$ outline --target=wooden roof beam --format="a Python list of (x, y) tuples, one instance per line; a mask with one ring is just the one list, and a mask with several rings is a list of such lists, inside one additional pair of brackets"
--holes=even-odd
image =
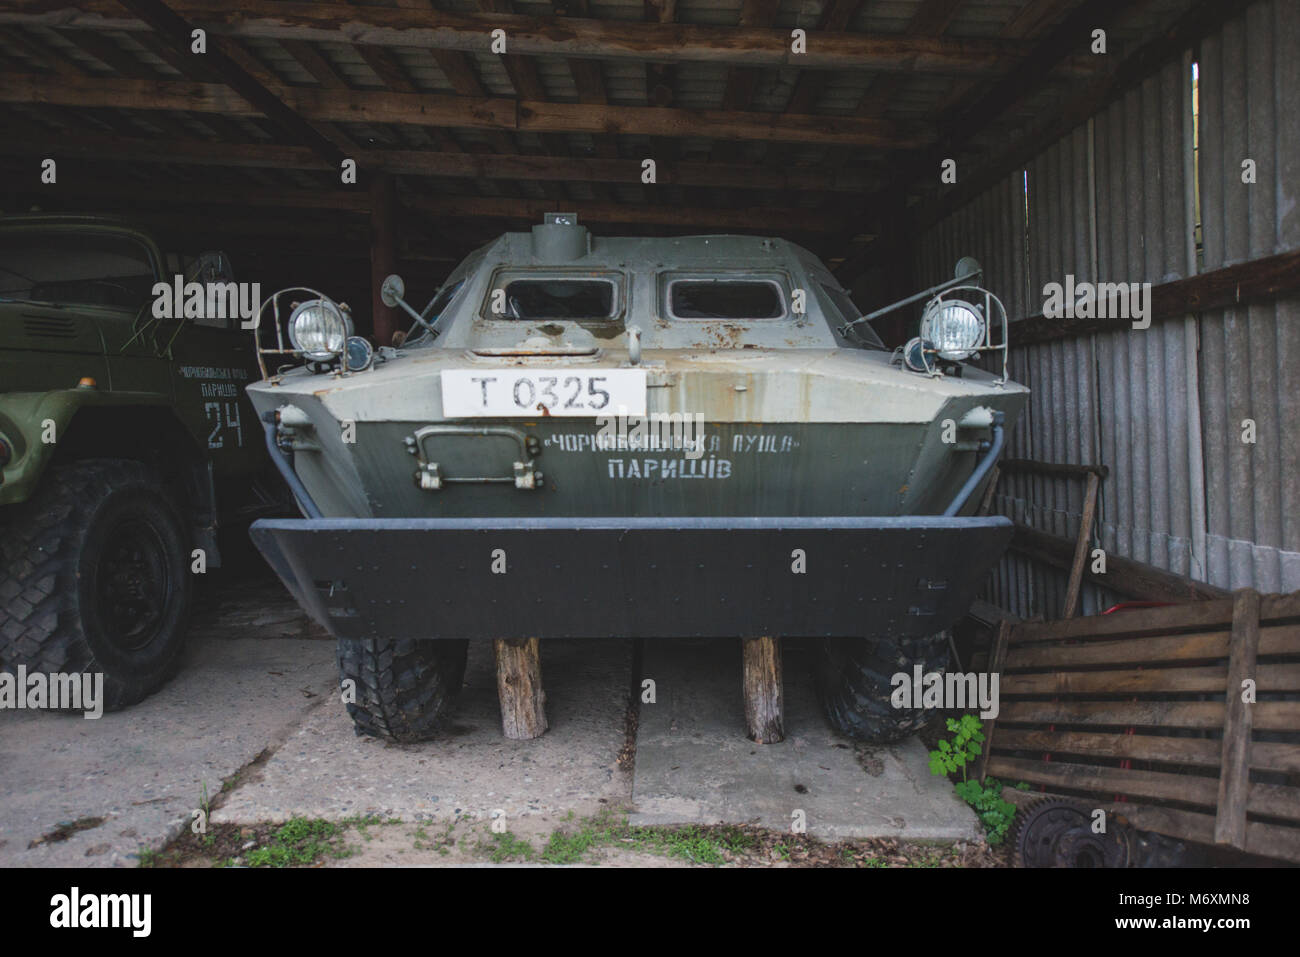
[[(0, 139), (0, 155), (21, 156), (48, 155), (81, 157), (92, 160), (245, 168), (332, 171), (332, 167), (308, 148), (266, 143), (233, 142), (219, 143), (189, 138), (167, 139), (44, 130), (26, 123), (8, 123), (9, 136)], [(414, 150), (371, 150), (357, 154), (359, 165), (375, 171), (401, 175), (493, 180), (582, 181), (615, 184), (640, 184), (641, 159), (578, 158)], [(716, 189), (725, 188), (770, 190), (792, 192), (860, 193), (879, 184), (856, 171), (823, 167), (784, 169), (763, 166), (694, 162), (660, 164), (658, 174), (659, 184)]]
[[(342, 151), (332, 142), (280, 99), (275, 93), (214, 44), (203, 57), (205, 65), (229, 87), (282, 130), (289, 140), (307, 146), (337, 166), (343, 159)], [(160, 0), (116, 0), (125, 8), (163, 37), (189, 49), (192, 39), (193, 26)]]
[[(386, 123), (547, 133), (552, 132), (618, 133), (673, 137), (688, 136), (851, 145), (880, 148), (919, 147), (933, 142), (936, 133), (929, 125), (861, 118), (594, 105), (367, 91), (338, 91), (278, 85), (257, 95), (274, 97), (277, 107), (268, 102), (253, 105), (241, 95), (223, 86), (175, 80), (139, 80), (120, 78), (7, 74), (0, 90), (0, 102), (52, 104), (76, 107), (188, 111), (236, 116), (259, 116), (267, 109), (293, 117), (296, 124), (308, 121)], [(328, 142), (309, 126), (314, 143)]]
[[(1026, 59), (1023, 43), (1010, 39), (952, 38), (810, 31), (805, 53), (792, 53), (789, 32), (777, 28), (708, 26), (671, 23), (568, 18), (558, 30), (554, 18), (502, 13), (467, 14), (328, 2), (311, 3), (258, 0), (170, 0), (176, 14), (219, 34), (377, 46), (488, 52), (492, 29), (505, 29), (511, 54), (628, 59), (660, 63), (689, 62), (720, 63), (744, 67), (786, 67), (877, 72), (888, 71), (977, 75), (1007, 70)], [(146, 27), (139, 19), (123, 15), (117, 0), (85, 0), (73, 6), (51, 8), (50, 0), (9, 0), (0, 11), (0, 22), (86, 29), (140, 30)], [(127, 5), (158, 0), (131, 0)]]
[[(685, 228), (769, 231), (775, 222), (791, 233), (819, 233), (824, 223), (820, 211), (796, 207), (755, 207), (740, 209), (708, 209), (691, 206), (673, 206), (520, 199), (504, 197), (470, 197), (441, 194), (434, 196), (405, 195), (400, 201), (403, 208), (438, 217), (466, 217), (476, 219), (499, 219), (538, 223), (562, 201), (565, 211), (576, 212), (583, 222), (628, 225), (648, 224)], [(360, 215), (369, 214), (371, 198), (368, 190), (349, 192), (225, 185), (215, 190), (208, 185), (110, 180), (97, 176), (60, 178), (60, 199), (85, 198), (93, 208), (96, 204), (140, 209), (142, 216), (151, 203), (173, 209), (179, 206), (210, 207), (248, 207), (337, 211)], [(4, 191), (5, 197), (40, 197), (39, 186), (26, 189), (9, 186)], [(7, 182), (14, 183), (18, 177), (9, 175)]]

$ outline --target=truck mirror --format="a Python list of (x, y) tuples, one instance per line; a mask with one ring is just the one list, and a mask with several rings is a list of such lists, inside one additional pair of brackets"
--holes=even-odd
[(197, 282), (205, 284), (217, 282), (229, 282), (234, 280), (234, 273), (228, 255), (223, 251), (204, 251), (194, 259), (186, 270), (185, 277), (186, 282)]
[(404, 282), (400, 275), (391, 274), (382, 281), (380, 293), (381, 299), (385, 306), (392, 308), (397, 307), (404, 297), (405, 293)]

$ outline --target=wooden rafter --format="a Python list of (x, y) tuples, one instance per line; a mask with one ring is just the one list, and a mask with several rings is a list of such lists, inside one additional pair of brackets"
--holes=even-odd
[[(784, 66), (813, 69), (984, 74), (1009, 69), (1026, 58), (1022, 43), (997, 39), (949, 39), (895, 35), (810, 32), (805, 53), (792, 53), (788, 31), (757, 27), (726, 27), (571, 18), (557, 31), (551, 18), (500, 13), (466, 14), (375, 6), (356, 6), (335, 2), (307, 3), (260, 0), (170, 0), (175, 12), (216, 33), (248, 37), (343, 42), (365, 45), (488, 52), (492, 29), (505, 29), (513, 55), (546, 55), (681, 62), (721, 63), (745, 67)], [(77, 5), (52, 9), (49, 0), (9, 0), (0, 13), (0, 22), (91, 29), (140, 30), (144, 24), (123, 14), (116, 0), (85, 0)]]
[[(138, 163), (170, 163), (182, 165), (299, 170), (331, 170), (331, 166), (307, 148), (275, 144), (239, 142), (216, 143), (190, 138), (159, 139), (74, 132), (55, 132), (13, 122), (5, 124), (11, 135), (0, 140), (0, 153), (13, 156), (58, 155)], [(640, 159), (580, 158), (415, 150), (371, 150), (358, 153), (358, 161), (368, 169), (402, 175), (492, 180), (581, 181), (620, 184), (640, 183), (641, 165)], [(729, 188), (805, 192), (860, 193), (878, 182), (854, 171), (827, 167), (803, 167), (795, 169), (696, 162), (666, 163), (659, 167), (658, 184), (714, 189)]]
[[(331, 162), (338, 163), (343, 159), (342, 151), (294, 110), (264, 83), (235, 61), (226, 51), (215, 45), (203, 56), (205, 66), (256, 110), (274, 123), (289, 140), (309, 147)], [(119, 0), (120, 5), (164, 38), (188, 49), (192, 41), (193, 25), (160, 0)]]
[[(268, 91), (300, 121), (397, 123), (422, 126), (512, 130), (520, 132), (612, 132), (658, 136), (688, 136), (855, 145), (873, 147), (922, 146), (932, 140), (935, 132), (925, 124), (839, 117), (609, 106), (366, 91), (329, 91), (278, 85)], [(0, 102), (153, 110), (180, 110), (236, 116), (262, 116), (262, 105), (254, 106), (225, 86), (168, 80), (146, 81), (118, 78), (53, 77), (9, 73), (0, 92)]]
[[(229, 185), (214, 189), (208, 182), (194, 185), (159, 182), (130, 182), (99, 174), (81, 176), (61, 169), (59, 198), (83, 200), (96, 207), (111, 205), (146, 208), (156, 204), (168, 207), (257, 207), (302, 210), (327, 210), (362, 215), (370, 213), (372, 196), (364, 189), (350, 192)], [(639, 204), (614, 204), (564, 200), (564, 210), (576, 212), (584, 222), (627, 225), (654, 225), (692, 229), (700, 228), (769, 231), (773, 223), (780, 223), (785, 233), (814, 234), (823, 228), (820, 211), (796, 207), (761, 207), (725, 209)], [(556, 210), (557, 201), (507, 198), (409, 194), (401, 198), (401, 207), (437, 217), (460, 217), (516, 221), (522, 223), (540, 222), (544, 213)], [(20, 200), (41, 195), (35, 184), (27, 187), (8, 185), (2, 195)], [(0, 170), (9, 184), (21, 183), (21, 175), (8, 168)]]

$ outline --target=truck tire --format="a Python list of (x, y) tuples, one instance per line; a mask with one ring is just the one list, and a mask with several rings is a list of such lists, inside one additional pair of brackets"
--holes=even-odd
[(52, 468), (31, 500), (6, 512), (0, 532), (0, 657), (7, 672), (24, 665), (29, 673), (103, 673), (103, 708), (111, 712), (138, 702), (161, 687), (178, 669), (184, 649), (191, 599), (188, 534), (168, 489), (152, 469), (132, 460), (90, 459)]
[(406, 743), (424, 741), (436, 736), (443, 726), (443, 718), (462, 686), (469, 640), (357, 639), (339, 638), (338, 657), (341, 682), (354, 681), (355, 700), (346, 704), (356, 732)]
[(932, 719), (935, 709), (913, 708), (895, 708), (891, 702), (892, 676), (901, 672), (911, 676), (916, 665), (920, 664), (923, 673), (944, 672), (948, 661), (948, 631), (919, 638), (866, 637), (819, 640), (815, 655), (815, 670), (826, 716), (835, 730), (849, 737), (881, 744), (894, 742), (916, 733)]

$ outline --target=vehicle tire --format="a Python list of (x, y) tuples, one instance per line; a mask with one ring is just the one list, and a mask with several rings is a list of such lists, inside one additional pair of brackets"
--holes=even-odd
[(429, 740), (442, 729), (444, 716), (462, 687), (469, 640), (357, 639), (339, 638), (338, 657), (341, 681), (352, 680), (355, 684), (355, 702), (346, 703), (356, 732), (406, 743)]
[(166, 683), (180, 665), (185, 644), (192, 589), (189, 571), (189, 535), (168, 489), (152, 469), (132, 460), (92, 459), (51, 468), (34, 498), (6, 513), (0, 531), (0, 659), (11, 674), (22, 664), (29, 673), (103, 673), (104, 710), (117, 710), (140, 701)]
[(846, 736), (875, 743), (891, 743), (916, 733), (932, 719), (935, 709), (916, 708), (912, 709), (895, 708), (891, 702), (892, 676), (900, 672), (911, 676), (916, 665), (921, 665), (923, 673), (945, 671), (949, 655), (947, 630), (920, 638), (867, 637), (819, 640), (815, 655), (815, 669), (824, 709), (831, 726)]

